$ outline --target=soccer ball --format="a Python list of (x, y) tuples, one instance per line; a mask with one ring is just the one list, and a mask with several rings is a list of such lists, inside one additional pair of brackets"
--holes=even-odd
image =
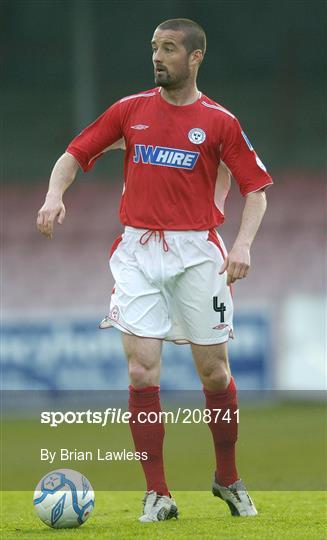
[(78, 527), (84, 523), (88, 518), (94, 507), (94, 492), (89, 482), (83, 475), (76, 471), (68, 469), (58, 469), (47, 474), (42, 478), (36, 487), (34, 494), (33, 501), (34, 507), (37, 514), (44, 523), (53, 528), (73, 528)]

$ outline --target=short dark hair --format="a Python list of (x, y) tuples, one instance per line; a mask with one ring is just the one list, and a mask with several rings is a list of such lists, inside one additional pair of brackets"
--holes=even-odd
[(197, 23), (189, 19), (181, 18), (167, 20), (160, 24), (159, 24), (157, 28), (163, 30), (168, 30), (181, 31), (185, 34), (184, 40), (184, 44), (186, 49), (189, 54), (195, 50), (200, 49), (205, 55), (206, 47), (206, 35), (202, 27)]

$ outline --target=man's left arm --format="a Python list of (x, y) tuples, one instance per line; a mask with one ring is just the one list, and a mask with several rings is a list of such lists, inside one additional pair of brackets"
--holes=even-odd
[(246, 200), (243, 212), (241, 224), (237, 237), (232, 248), (219, 272), (221, 274), (227, 271), (227, 286), (239, 279), (246, 277), (250, 267), (250, 249), (259, 227), (267, 207), (266, 195), (264, 189), (258, 191), (250, 193), (246, 196)]

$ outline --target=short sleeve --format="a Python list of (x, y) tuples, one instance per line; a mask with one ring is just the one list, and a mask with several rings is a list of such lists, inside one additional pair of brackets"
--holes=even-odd
[(92, 168), (95, 162), (109, 147), (123, 136), (122, 131), (120, 115), (120, 103), (118, 102), (110, 107), (96, 120), (82, 131), (78, 136), (73, 139), (65, 151), (74, 156), (82, 168), (85, 173)]
[(227, 124), (221, 148), (221, 159), (228, 167), (238, 184), (242, 195), (244, 196), (248, 194), (259, 190), (272, 184), (272, 178), (267, 172), (266, 168), (258, 156), (236, 118), (234, 118)]

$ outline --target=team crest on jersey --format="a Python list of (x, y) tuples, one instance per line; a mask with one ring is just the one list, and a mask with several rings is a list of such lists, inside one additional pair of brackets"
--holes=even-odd
[(133, 161), (135, 164), (140, 163), (147, 164), (192, 170), (196, 163), (200, 153), (187, 150), (165, 147), (140, 144), (134, 144), (135, 152), (133, 157)]
[(200, 128), (193, 128), (189, 131), (188, 136), (189, 140), (193, 143), (196, 144), (202, 144), (205, 140), (206, 139), (206, 135), (205, 131)]

